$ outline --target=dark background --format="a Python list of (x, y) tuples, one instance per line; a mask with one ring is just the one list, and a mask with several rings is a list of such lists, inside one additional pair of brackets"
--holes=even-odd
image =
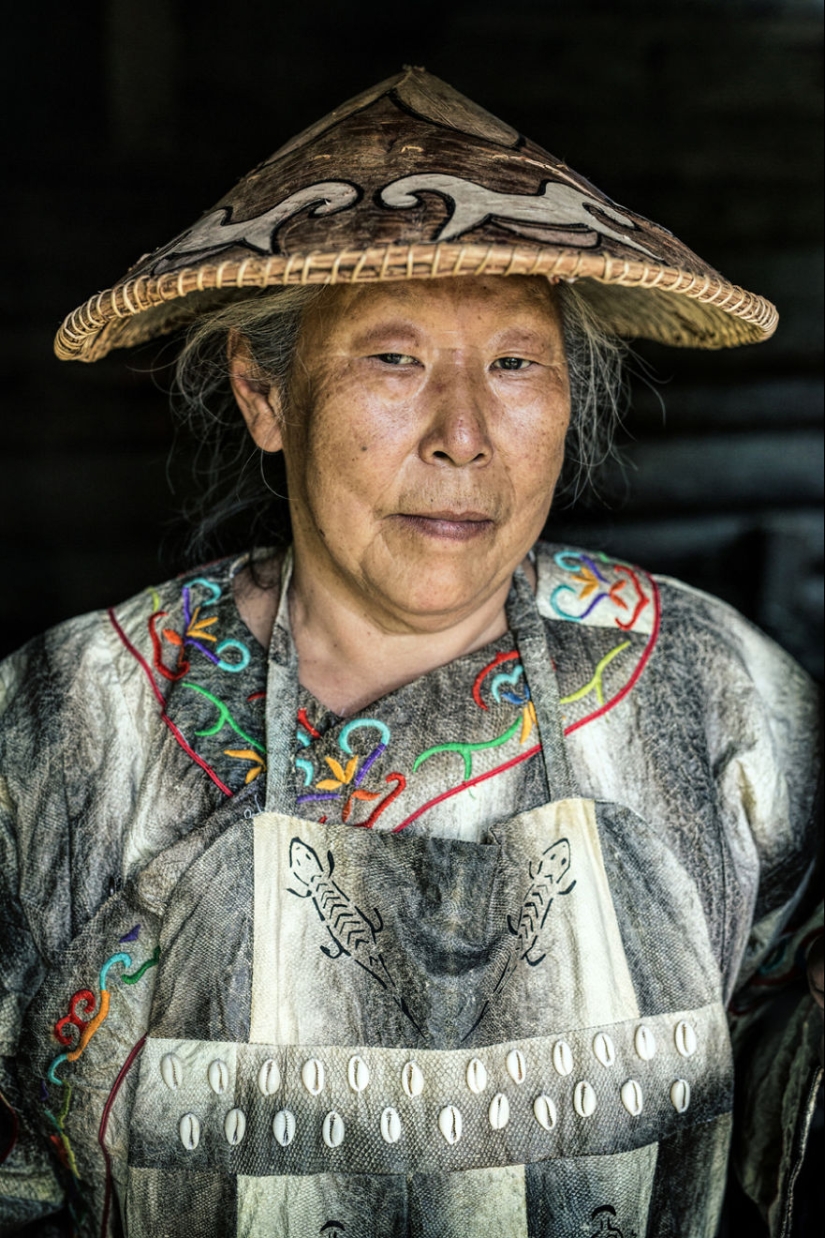
[[(658, 395), (638, 379), (624, 436), (627, 480), (610, 473), (611, 506), (558, 511), (551, 536), (615, 552), (729, 599), (822, 677), (822, 192), (821, 1), (655, 0), (530, 0), (394, 3), (264, 3), (260, 0), (90, 0), (82, 5), (16, 4), (4, 12), (5, 57), (0, 83), (7, 182), (3, 198), (0, 375), (4, 412), (0, 474), (0, 656), (63, 617), (117, 601), (183, 567), (166, 464), (173, 436), (163, 389), (169, 377), (151, 366), (170, 357), (169, 346), (113, 355), (92, 366), (56, 362), (50, 340), (64, 315), (209, 208), (230, 184), (296, 132), (343, 100), (408, 63), (422, 64), (571, 163), (614, 198), (666, 225), (732, 280), (772, 298), (781, 312), (779, 331), (770, 343), (723, 353), (679, 352), (642, 344), (637, 351), (660, 379)], [(749, 1220), (730, 1232), (759, 1235)]]

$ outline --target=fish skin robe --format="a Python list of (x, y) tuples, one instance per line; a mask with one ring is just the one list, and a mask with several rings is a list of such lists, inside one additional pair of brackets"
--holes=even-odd
[[(0, 682), (1, 1038), (4, 1101), (16, 1111), (15, 1141), (0, 1168), (0, 1233), (65, 1207), (79, 1235), (420, 1235), (700, 1235), (715, 1233), (730, 1162), (777, 1234), (784, 1233), (817, 1085), (820, 1023), (804, 979), (804, 953), (822, 921), (810, 904), (818, 750), (816, 692), (791, 658), (722, 602), (603, 555), (539, 544), (530, 623), (546, 640), (545, 670), (514, 634), (394, 692), (354, 719), (337, 719), (298, 686), (286, 607), (282, 603), (268, 655), (240, 621), (231, 582), (246, 560), (215, 564), (44, 634), (3, 664)], [(542, 704), (553, 663), (558, 727), (576, 791), (560, 790), (547, 753), (555, 718)]]

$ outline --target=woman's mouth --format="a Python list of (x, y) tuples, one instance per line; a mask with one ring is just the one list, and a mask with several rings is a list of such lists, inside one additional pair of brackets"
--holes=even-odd
[(395, 518), (406, 528), (434, 539), (453, 541), (469, 541), (484, 537), (493, 531), (495, 523), (488, 515), (474, 511), (444, 511), (417, 513), (400, 513)]

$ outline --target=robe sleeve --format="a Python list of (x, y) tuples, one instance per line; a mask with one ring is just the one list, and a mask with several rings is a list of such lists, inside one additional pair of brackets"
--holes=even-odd
[[(32, 864), (25, 845), (25, 819), (41, 818), (57, 839), (66, 839), (67, 832), (58, 710), (49, 687), (48, 658), (41, 639), (0, 665), (0, 1094), (0, 1234), (13, 1234), (26, 1225), (61, 1210), (65, 1199), (50, 1147), (27, 1121), (26, 1107), (19, 1088), (15, 1062), (25, 1012), (44, 975), (45, 964), (27, 913), (27, 900), (21, 896), (22, 872)], [(44, 886), (54, 879), (54, 873), (40, 876)]]
[(822, 1017), (810, 993), (806, 975), (807, 952), (822, 930), (821, 875), (821, 731), (818, 693), (809, 679), (790, 657), (738, 615), (732, 625), (732, 642), (751, 688), (743, 690), (741, 677), (727, 692), (720, 714), (729, 724), (734, 713), (739, 717), (733, 732), (746, 740), (728, 748), (718, 744), (717, 782), (730, 819), (737, 815), (750, 839), (749, 853), (758, 868), (757, 893), (750, 931), (728, 1008), (736, 1067), (733, 1169), (746, 1195), (758, 1206), (772, 1236), (790, 1235), (796, 1179), (803, 1159), (817, 1092), (822, 1080), (821, 1058)]

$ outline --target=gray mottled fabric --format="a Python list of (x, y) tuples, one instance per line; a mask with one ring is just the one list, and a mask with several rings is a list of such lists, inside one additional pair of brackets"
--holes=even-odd
[(301, 687), (283, 598), (268, 653), (248, 633), (233, 602), (232, 576), (244, 562), (216, 564), (43, 635), (3, 665), (0, 692), (0, 844), (2, 855), (0, 1042), (4, 1095), (19, 1114), (19, 1137), (0, 1169), (0, 1233), (67, 1205), (78, 1235), (380, 1236), (713, 1235), (731, 1160), (776, 1235), (786, 1232), (791, 1183), (804, 1143), (817, 1073), (817, 1022), (800, 968), (817, 922), (810, 894), (818, 752), (815, 695), (807, 678), (784, 653), (722, 603), (603, 555), (539, 545), (535, 600), (519, 575), (507, 607), (511, 630), (499, 641), (390, 694), (350, 720), (335, 717)]

